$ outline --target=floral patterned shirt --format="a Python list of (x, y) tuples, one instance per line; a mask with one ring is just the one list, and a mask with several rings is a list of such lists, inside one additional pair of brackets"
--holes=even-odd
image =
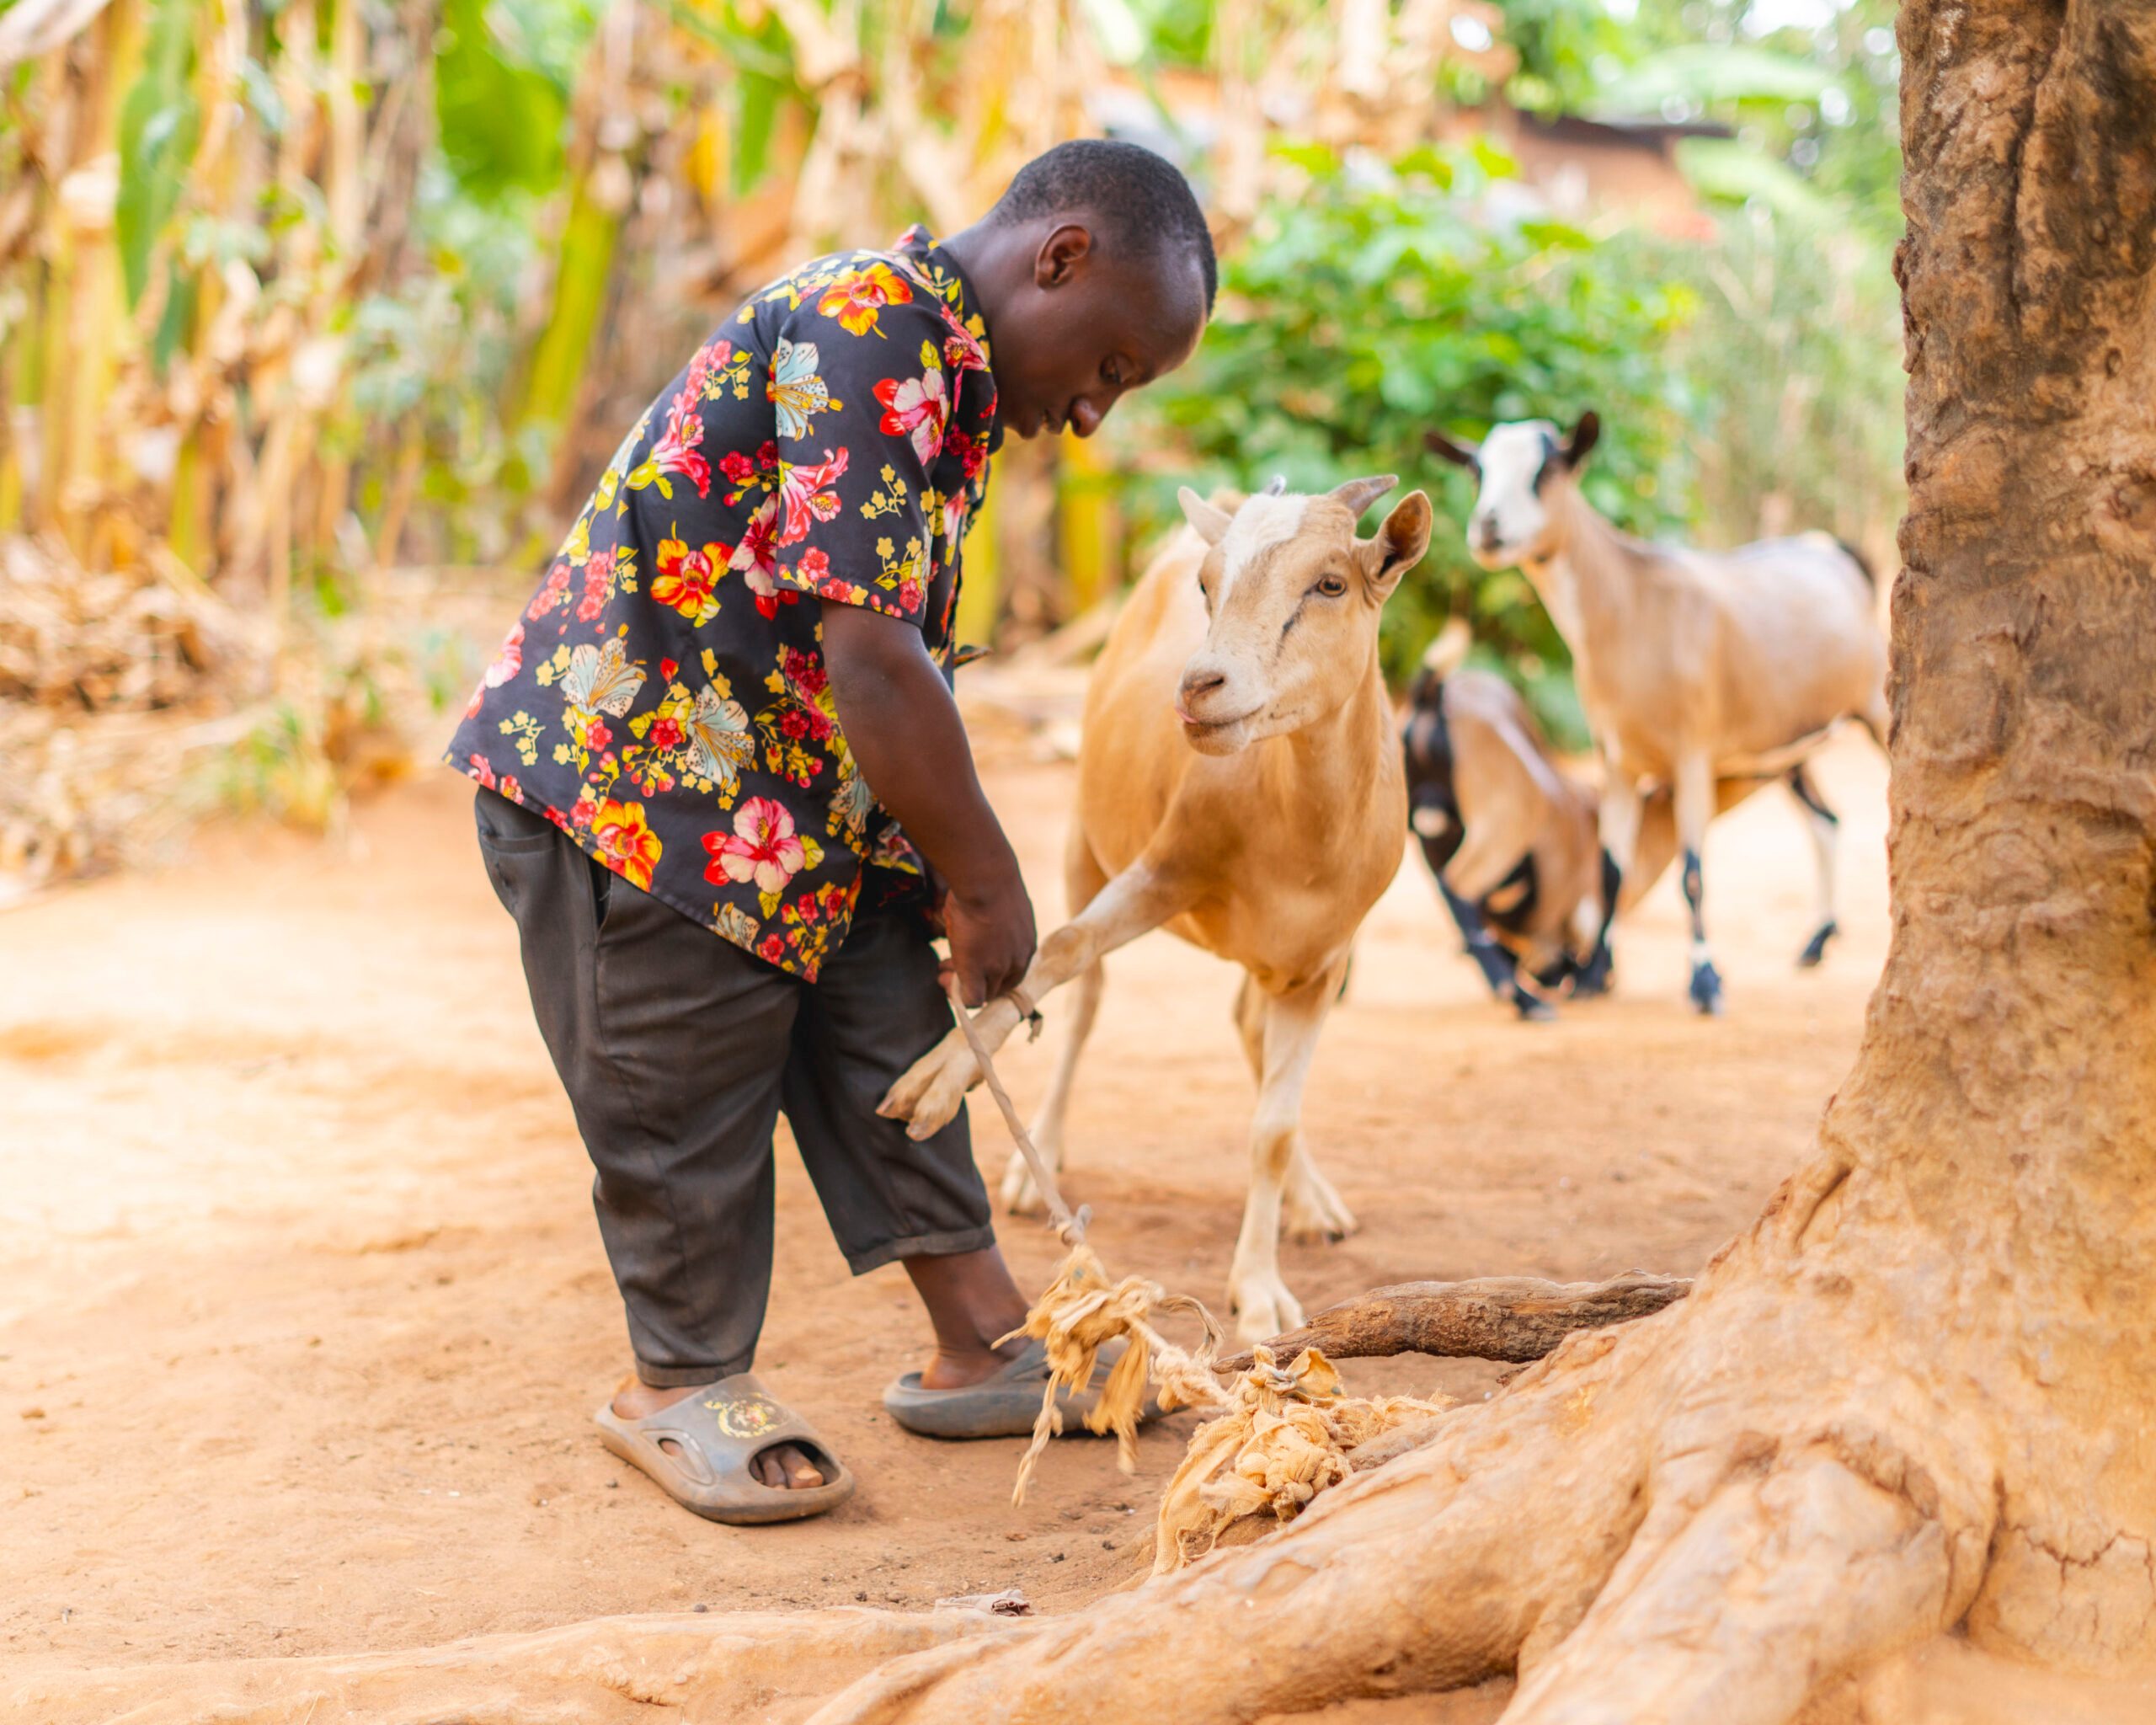
[(481, 784), (545, 814), (602, 864), (734, 943), (810, 981), (842, 941), (860, 896), (921, 891), (921, 860), (865, 785), (839, 726), (820, 650), (822, 603), (861, 605), (915, 625), (948, 676), (963, 537), (981, 503), (999, 426), (986, 332), (967, 282), (950, 255), (915, 227), (888, 252), (846, 252), (810, 261), (750, 298), (703, 346), (629, 433), (472, 696), (446, 758)]

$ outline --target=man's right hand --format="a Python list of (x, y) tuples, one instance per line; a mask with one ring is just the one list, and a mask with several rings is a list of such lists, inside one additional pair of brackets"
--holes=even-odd
[(946, 969), (957, 976), (963, 1004), (974, 1010), (1020, 985), (1036, 952), (1037, 933), (1033, 906), (1015, 864), (1000, 873), (985, 893), (968, 895), (953, 889), (944, 900), (943, 916), (951, 953)]

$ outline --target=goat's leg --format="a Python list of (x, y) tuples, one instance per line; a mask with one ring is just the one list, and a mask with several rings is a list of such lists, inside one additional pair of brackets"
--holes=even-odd
[(1515, 962), (1511, 953), (1492, 936), (1476, 905), (1458, 894), (1440, 878), (1438, 882), (1439, 892), (1464, 939), (1466, 952), (1481, 969), (1493, 996), (1501, 1001), (1512, 998), (1517, 987)]
[[(1110, 880), (1078, 916), (1043, 941), (1021, 986), (1036, 1005), (1050, 991), (1098, 964), (1107, 953), (1170, 919), (1184, 909), (1192, 895), (1180, 879), (1164, 875), (1140, 862)], [(962, 1033), (956, 1028), (900, 1076), (878, 1105), (879, 1114), (909, 1121), (908, 1135), (919, 1140), (929, 1137), (955, 1117), (966, 1091), (979, 1080), (979, 1069)], [(986, 1049), (993, 1055), (1022, 1021), (1017, 1007), (1006, 996), (986, 1003), (973, 1019)]]
[[(1058, 1053), (1049, 1091), (1029, 1129), (1036, 1146), (1050, 1169), (1060, 1170), (1065, 1162), (1065, 1134), (1070, 1098), (1081, 1054), (1094, 1025), (1105, 979), (1104, 965), (1097, 960), (1079, 974), (1073, 1007)], [(1074, 820), (1065, 854), (1066, 914), (1074, 917), (1084, 911), (1107, 884), (1109, 878), (1093, 852), (1081, 822)], [(1001, 1185), (1005, 1208), (1015, 1215), (1038, 1215), (1045, 1202), (1024, 1156), (1013, 1148)]]
[[(1289, 1238), (1300, 1242), (1337, 1242), (1356, 1231), (1359, 1223), (1315, 1162), (1298, 1123), (1283, 1192), (1283, 1227)], [(1239, 991), (1235, 1009), (1238, 1033), (1256, 1084), (1262, 1094), (1265, 1078), (1264, 1033), (1267, 1000), (1246, 974)], [(1333, 993), (1332, 1004), (1338, 1004), (1352, 955), (1337, 967), (1342, 986)]]
[(1609, 991), (1614, 963), (1610, 938), (1625, 873), (1633, 866), (1641, 821), (1641, 794), (1636, 782), (1605, 755), (1604, 780), (1598, 816), (1600, 846), (1600, 919), (1588, 959), (1574, 977), (1573, 995), (1588, 997)]
[(1337, 969), (1282, 996), (1251, 999), (1257, 991), (1246, 981), (1246, 997), (1239, 1006), (1239, 1022), (1257, 1021), (1259, 1097), (1251, 1127), (1250, 1182), (1243, 1220), (1229, 1276), (1230, 1300), (1241, 1339), (1258, 1342), (1301, 1323), (1304, 1311), (1279, 1274), (1278, 1247), (1283, 1190), (1299, 1154), (1301, 1097), (1316, 1043), (1337, 984)]
[(1694, 1007), (1702, 1014), (1718, 1015), (1723, 1009), (1722, 985), (1707, 946), (1703, 913), (1704, 886), (1701, 859), (1705, 830), (1716, 809), (1716, 788), (1711, 761), (1703, 751), (1693, 751), (1679, 756), (1674, 777), (1675, 809), (1682, 858), (1682, 888), (1689, 914), (1691, 975), (1689, 991)]
[(1817, 966), (1822, 961), (1828, 941), (1838, 933), (1835, 902), (1835, 869), (1838, 836), (1838, 819), (1821, 797), (1801, 762), (1791, 769), (1786, 778), (1791, 791), (1804, 809), (1813, 843), (1817, 871), (1818, 911), (1815, 929), (1796, 962), (1801, 969)]

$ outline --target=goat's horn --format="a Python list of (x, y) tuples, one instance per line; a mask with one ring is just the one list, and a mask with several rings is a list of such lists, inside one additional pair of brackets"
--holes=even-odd
[(1344, 504), (1358, 521), (1372, 504), (1394, 489), (1398, 483), (1396, 476), (1389, 474), (1352, 479), (1337, 487), (1330, 494), (1333, 499)]
[(1285, 493), (1287, 483), (1285, 475), (1276, 473), (1265, 487), (1262, 494), (1269, 496), (1279, 496)]

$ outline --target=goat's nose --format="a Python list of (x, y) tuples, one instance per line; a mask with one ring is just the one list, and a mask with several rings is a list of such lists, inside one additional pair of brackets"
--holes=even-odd
[(1225, 672), (1208, 667), (1193, 667), (1187, 670), (1181, 681), (1180, 695), (1182, 706), (1187, 709), (1193, 702), (1219, 689), (1226, 681)]
[(1484, 549), (1494, 549), (1500, 542), (1500, 535), (1497, 521), (1493, 515), (1484, 515), (1475, 518), (1470, 525), (1476, 543)]
[(1097, 406), (1088, 398), (1081, 397), (1073, 403), (1069, 420), (1069, 427), (1075, 435), (1082, 439), (1091, 437), (1098, 429), (1105, 416), (1106, 409)]

